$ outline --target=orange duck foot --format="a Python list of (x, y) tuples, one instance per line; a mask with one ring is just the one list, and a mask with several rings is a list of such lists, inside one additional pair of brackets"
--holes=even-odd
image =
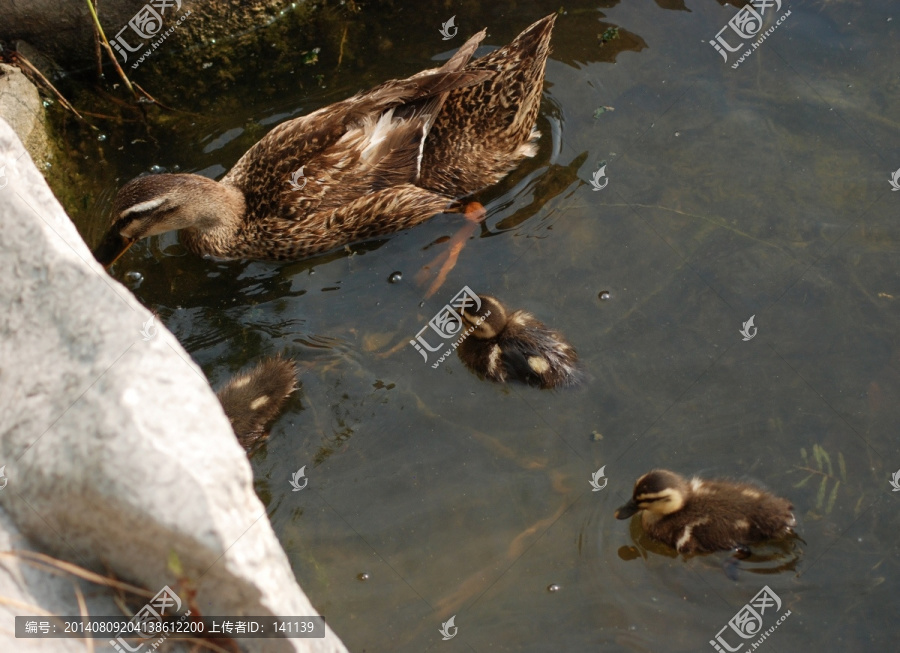
[(473, 201), (467, 204), (464, 210), (465, 223), (450, 240), (447, 249), (440, 254), (422, 268), (416, 276), (417, 282), (421, 285), (425, 283), (430, 275), (429, 270), (438, 265), (442, 265), (436, 277), (427, 290), (425, 298), (430, 298), (441, 288), (450, 272), (455, 267), (460, 253), (478, 225), (485, 219), (487, 212), (485, 208), (481, 203)]

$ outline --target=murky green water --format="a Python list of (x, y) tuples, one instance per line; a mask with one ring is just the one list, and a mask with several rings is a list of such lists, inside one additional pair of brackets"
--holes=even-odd
[[(176, 335), (216, 385), (262, 355), (286, 352), (300, 363), (302, 387), (252, 463), (260, 496), (304, 590), (352, 651), (701, 651), (766, 584), (783, 603), (763, 614), (763, 631), (791, 612), (761, 646), (766, 650), (893, 651), (900, 556), (900, 492), (891, 492), (890, 475), (900, 467), (900, 274), (900, 193), (891, 193), (890, 172), (900, 167), (900, 11), (892, 1), (782, 1), (790, 16), (735, 70), (708, 44), (738, 11), (715, 0), (567, 3), (555, 30), (540, 128), (544, 135), (539, 155), (479, 198), (489, 209), (485, 226), (469, 241), (442, 290), (428, 301), (415, 275), (439, 254), (460, 224), (460, 216), (440, 216), (417, 228), (343, 254), (293, 264), (217, 263), (193, 258), (169, 235), (137, 245), (114, 270), (144, 275), (135, 293)], [(96, 176), (95, 192), (68, 207), (91, 245), (98, 239), (112, 195), (121, 182), (155, 165), (219, 177), (271, 126), (381, 81), (431, 67), (484, 25), (494, 47), (559, 6), (557, 2), (448, 3), (441, 11), (364, 8), (341, 19), (356, 39), (338, 68), (335, 38), (327, 38), (318, 59), (287, 74), (223, 82), (221, 95), (183, 100), (198, 116), (177, 115), (148, 128), (128, 122), (100, 144), (85, 145), (84, 174)], [(794, 501), (804, 544), (744, 563), (736, 583), (722, 573), (723, 554), (682, 560), (649, 546), (612, 514), (626, 499), (636, 477), (653, 468), (755, 479)], [(479, 381), (454, 357), (433, 370), (407, 342), (465, 285), (532, 312), (567, 335), (578, 350), (589, 380), (575, 391), (549, 392)], [(455, 13), (460, 35), (442, 42), (439, 26)], [(309, 486), (293, 493), (289, 476), (305, 464)], [(609, 186), (595, 192), (588, 181), (605, 162)], [(609, 486), (593, 493), (589, 480), (603, 465)], [(759, 335), (745, 342), (738, 330), (753, 315)], [(438, 629), (454, 614), (457, 635), (443, 642)], [(213, 60), (211, 79), (228, 77)], [(725, 641), (750, 643), (728, 630)]]

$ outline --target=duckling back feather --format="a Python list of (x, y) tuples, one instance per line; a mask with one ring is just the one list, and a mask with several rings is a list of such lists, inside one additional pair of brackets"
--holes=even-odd
[(266, 427), (279, 415), (287, 398), (296, 388), (296, 368), (293, 361), (276, 357), (263, 360), (248, 372), (240, 374), (230, 379), (217, 393), (219, 399), (225, 413), (231, 422), (235, 433), (242, 445), (247, 449), (267, 436)]

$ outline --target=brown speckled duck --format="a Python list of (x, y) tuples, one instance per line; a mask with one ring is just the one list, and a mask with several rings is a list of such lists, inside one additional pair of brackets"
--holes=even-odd
[(458, 355), (467, 367), (481, 376), (497, 382), (515, 380), (546, 389), (574, 385), (581, 379), (581, 374), (576, 366), (577, 354), (560, 333), (548, 328), (529, 313), (521, 310), (509, 312), (503, 304), (493, 296), (479, 295), (482, 304), (476, 311), (473, 304), (462, 309), (461, 316), (469, 334), (457, 348)]
[(240, 443), (248, 450), (263, 442), (268, 436), (267, 427), (279, 414), (287, 398), (296, 388), (296, 368), (294, 362), (277, 357), (264, 359), (250, 371), (233, 377), (216, 393)]
[(740, 558), (750, 554), (749, 545), (767, 540), (785, 538), (792, 535), (796, 522), (790, 502), (754, 485), (723, 480), (702, 480), (696, 477), (688, 480), (669, 470), (653, 470), (639, 478), (634, 487), (632, 499), (615, 512), (617, 519), (626, 519), (640, 511), (642, 526), (649, 537), (675, 549), (681, 554), (704, 553), (723, 550), (736, 550)]
[(554, 14), (534, 23), (509, 44), (478, 59), (469, 61), (485, 34), (484, 30), (472, 37), (439, 69), (426, 70), (404, 80), (390, 80), (368, 91), (277, 126), (249, 150), (219, 182), (195, 174), (163, 174), (143, 176), (129, 182), (119, 192), (113, 204), (112, 225), (93, 254), (101, 264), (109, 267), (135, 240), (178, 229), (183, 243), (193, 253), (225, 259), (293, 260), (325, 252), (346, 244), (410, 228), (438, 213), (465, 211), (458, 199), (499, 181), (523, 159), (536, 154), (537, 120)]

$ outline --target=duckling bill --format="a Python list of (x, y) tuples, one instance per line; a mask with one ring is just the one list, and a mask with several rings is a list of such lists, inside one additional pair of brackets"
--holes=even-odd
[(296, 367), (293, 361), (276, 357), (263, 360), (248, 372), (233, 377), (216, 393), (241, 445), (250, 450), (268, 437), (267, 428), (280, 413), (286, 400), (296, 390)]
[(615, 511), (616, 519), (626, 519), (640, 511), (643, 529), (652, 538), (684, 554), (701, 553), (736, 549), (742, 557), (749, 555), (749, 546), (766, 540), (781, 539), (791, 536), (796, 522), (790, 502), (754, 485), (723, 480), (702, 480), (696, 477), (689, 480), (669, 470), (654, 470), (638, 478), (634, 487), (632, 499)]
[(461, 316), (469, 334), (457, 348), (458, 356), (468, 368), (480, 376), (498, 382), (515, 380), (546, 389), (574, 385), (580, 381), (581, 374), (577, 366), (577, 353), (560, 333), (547, 327), (528, 312), (520, 310), (510, 312), (497, 298), (487, 295), (479, 295), (480, 306), (469, 305), (462, 309)]
[(296, 260), (411, 227), (441, 212), (463, 212), (459, 199), (499, 181), (525, 158), (536, 155), (539, 132), (535, 129), (555, 14), (534, 23), (509, 44), (473, 61), (472, 57), (486, 32), (475, 34), (441, 68), (427, 70), (402, 80), (390, 80), (368, 91), (279, 125), (248, 150), (220, 182), (193, 174), (162, 174), (139, 177), (122, 187), (113, 203), (111, 226), (93, 254), (101, 264), (111, 266), (136, 240), (178, 229), (184, 246), (197, 255), (228, 259)]

